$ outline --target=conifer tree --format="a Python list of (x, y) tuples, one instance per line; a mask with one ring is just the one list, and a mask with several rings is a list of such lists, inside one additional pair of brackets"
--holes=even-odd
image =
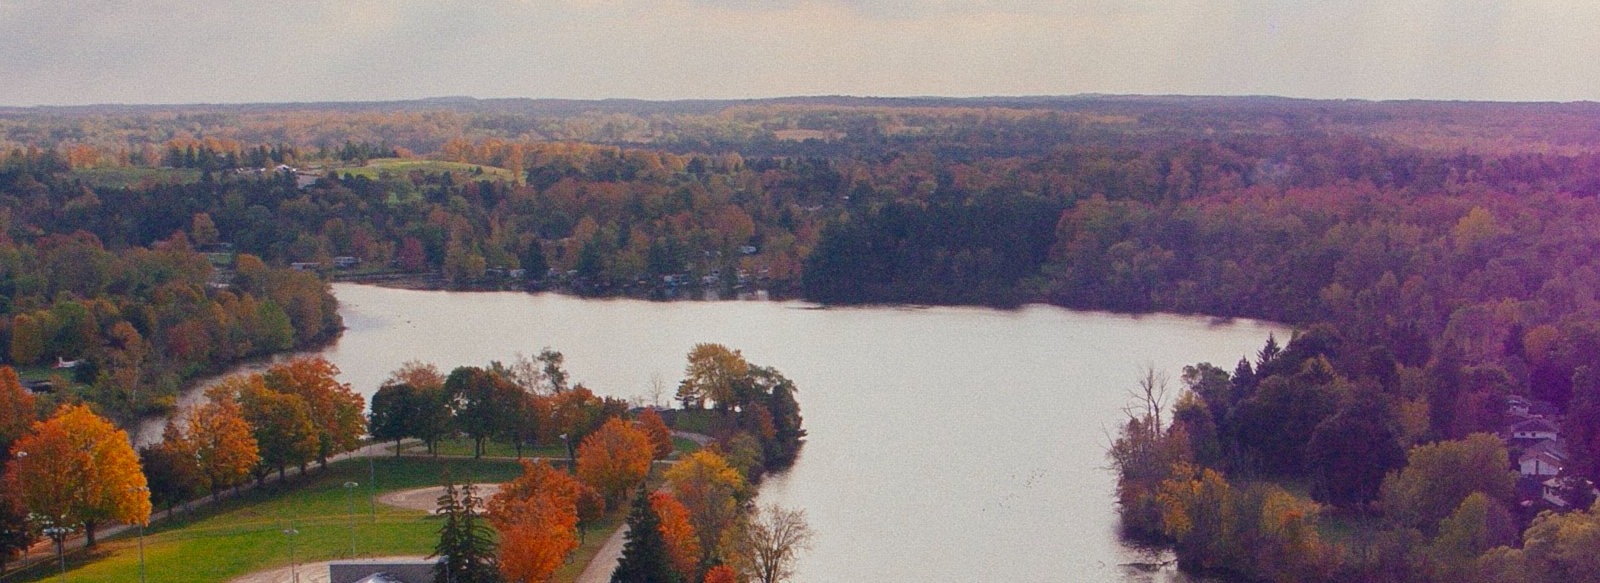
[(628, 530), (622, 556), (611, 578), (611, 583), (681, 583), (682, 579), (672, 565), (665, 539), (660, 530), (660, 519), (650, 504), (647, 489), (640, 487), (627, 521)]
[(476, 488), (470, 483), (457, 488), (447, 472), (445, 476), (445, 492), (438, 499), (436, 513), (445, 516), (440, 531), (440, 540), (431, 556), (444, 558), (434, 568), (435, 583), (493, 583), (498, 581), (498, 571), (493, 563), (494, 547), (488, 527), (482, 523), (478, 510), (483, 506), (476, 494)]

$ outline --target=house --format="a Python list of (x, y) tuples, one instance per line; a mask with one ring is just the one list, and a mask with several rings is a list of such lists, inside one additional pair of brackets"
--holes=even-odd
[(1531, 418), (1514, 424), (1507, 430), (1508, 440), (1529, 442), (1534, 441), (1554, 440), (1559, 439), (1559, 428), (1549, 420), (1541, 418)]
[(1512, 395), (1507, 398), (1507, 414), (1518, 417), (1525, 418), (1530, 416), (1530, 412), (1533, 404), (1529, 398), (1518, 395)]
[(360, 259), (352, 256), (337, 256), (332, 259), (333, 266), (337, 269), (350, 269), (360, 264)]
[(65, 360), (64, 358), (57, 356), (57, 361), (53, 368), (58, 369), (68, 369), (77, 367), (81, 362), (81, 360)]
[(334, 561), (329, 564), (329, 583), (432, 583), (434, 579), (433, 570), (440, 559), (405, 559), (387, 558), (385, 559), (363, 559)]
[(315, 271), (321, 269), (321, 264), (318, 262), (291, 262), (290, 267), (297, 271)]
[(1567, 462), (1568, 456), (1565, 445), (1561, 440), (1548, 440), (1542, 441), (1527, 449), (1518, 459), (1519, 472), (1521, 476), (1545, 478), (1553, 477), (1559, 474)]

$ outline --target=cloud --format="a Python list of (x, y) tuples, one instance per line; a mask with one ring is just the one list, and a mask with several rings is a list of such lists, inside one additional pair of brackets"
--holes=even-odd
[(1550, 0), (1423, 0), (1401, 3), (1366, 0), (1314, 3), (1279, 0), (1071, 0), (1061, 2), (917, 0), (487, 0), (472, 2), (404, 0), (292, 0), (278, 3), (81, 0), (0, 0), (0, 104), (41, 103), (362, 100), (450, 95), (551, 97), (722, 98), (807, 94), (952, 95), (1111, 93), (1267, 94), (1315, 97), (1554, 100), (1600, 99), (1600, 36), (1600, 5)]

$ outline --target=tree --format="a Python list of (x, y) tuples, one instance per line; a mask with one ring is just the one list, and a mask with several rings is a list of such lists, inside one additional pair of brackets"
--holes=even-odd
[(485, 443), (490, 437), (507, 434), (506, 428), (512, 426), (512, 416), (519, 412), (516, 402), (524, 394), (517, 385), (497, 372), (479, 367), (463, 366), (453, 370), (444, 383), (444, 389), (449, 401), (455, 405), (455, 419), (457, 427), (465, 434), (474, 440), (474, 457), (481, 457)]
[(611, 418), (597, 431), (585, 438), (579, 448), (577, 460), (577, 473), (581, 480), (601, 493), (610, 504), (619, 501), (631, 489), (641, 483), (649, 472), (653, 450), (648, 436), (618, 418)]
[(169, 420), (161, 442), (140, 448), (139, 452), (141, 465), (146, 476), (153, 505), (166, 507), (170, 515), (173, 507), (199, 494), (204, 491), (205, 480), (191, 443), (184, 435), (180, 424), (175, 420)]
[(730, 567), (726, 565), (719, 565), (707, 570), (702, 583), (738, 583), (737, 573)]
[(1441, 581), (1468, 581), (1474, 573), (1476, 559), (1490, 549), (1497, 546), (1514, 544), (1518, 541), (1514, 520), (1504, 507), (1481, 492), (1475, 492), (1465, 498), (1451, 514), (1440, 522), (1438, 534), (1424, 551), (1431, 560), (1429, 565), (1434, 571), (1434, 579)]
[(405, 438), (417, 436), (420, 432), (413, 424), (419, 419), (418, 394), (417, 390), (409, 384), (383, 384), (372, 397), (368, 427), (373, 438), (377, 440), (393, 440), (395, 444), (395, 455), (399, 456), (401, 452), (400, 442)]
[(457, 488), (446, 473), (445, 491), (437, 500), (436, 513), (445, 517), (439, 532), (440, 538), (431, 557), (444, 557), (435, 567), (435, 583), (493, 583), (499, 580), (494, 560), (495, 546), (489, 528), (480, 522), (475, 487), (469, 483)]
[(674, 450), (671, 432), (659, 414), (652, 409), (645, 409), (637, 418), (638, 428), (646, 434), (653, 448), (653, 458), (657, 460), (666, 459)]
[(500, 533), (500, 571), (509, 581), (545, 581), (558, 568), (578, 545), (577, 530), (584, 498), (593, 496), (593, 491), (565, 473), (557, 470), (547, 463), (523, 460), (523, 474), (503, 486), (487, 503), (489, 520)]
[(242, 483), (261, 459), (257, 442), (239, 404), (229, 397), (207, 403), (191, 411), (188, 426), (188, 440), (213, 497), (218, 491)]
[(1505, 503), (1514, 495), (1516, 473), (1507, 470), (1511, 467), (1505, 445), (1495, 435), (1479, 433), (1462, 440), (1446, 441), (1414, 447), (1407, 453), (1407, 465), (1398, 472), (1390, 474), (1382, 484), (1381, 502), (1387, 514), (1402, 524), (1430, 530), (1442, 519), (1449, 515), (1472, 493), (1481, 492), (1496, 502)]
[(792, 578), (794, 564), (800, 552), (809, 548), (813, 535), (803, 510), (784, 508), (771, 503), (743, 519), (735, 531), (733, 553), (742, 573), (747, 577), (762, 583), (778, 583)]
[(276, 468), (282, 480), (286, 466), (297, 465), (303, 467), (316, 455), (318, 446), (317, 432), (311, 417), (310, 408), (300, 396), (280, 393), (266, 388), (261, 375), (237, 375), (224, 380), (211, 390), (219, 398), (234, 394), (241, 405), (241, 413), (252, 428), (252, 433), (257, 443), (261, 468)]
[(703, 564), (710, 564), (710, 559), (717, 556), (724, 531), (732, 526), (738, 515), (739, 505), (746, 495), (746, 484), (743, 476), (716, 453), (701, 449), (680, 461), (667, 471), (666, 480), (674, 496), (689, 510), (690, 522), (699, 538)]
[(627, 520), (626, 540), (620, 560), (611, 577), (611, 583), (677, 583), (683, 580), (678, 570), (674, 568), (661, 528), (660, 518), (652, 508), (645, 488), (640, 487)]
[(1318, 426), (1306, 448), (1307, 465), (1312, 479), (1312, 496), (1318, 500), (1346, 507), (1371, 501), (1377, 498), (1384, 476), (1404, 463), (1405, 455), (1389, 422), (1386, 408), (1375, 394), (1369, 398), (1362, 398)]
[(692, 526), (689, 521), (689, 510), (668, 492), (655, 492), (650, 495), (651, 507), (660, 519), (660, 529), (674, 568), (686, 580), (693, 581), (698, 570), (697, 566), (701, 555), (698, 539)]
[(267, 388), (281, 393), (299, 396), (307, 405), (318, 436), (317, 461), (325, 466), (328, 456), (355, 449), (359, 444), (359, 440), (366, 432), (365, 417), (362, 413), (365, 403), (361, 396), (355, 393), (348, 384), (337, 382), (338, 368), (321, 357), (295, 359), (272, 367), (265, 373), (263, 380)]
[(11, 366), (0, 366), (0, 459), (9, 459), (11, 445), (28, 431), (36, 419), (36, 408), (34, 396), (22, 387), (18, 375)]
[(83, 405), (63, 405), (50, 420), (35, 424), (32, 432), (14, 444), (14, 451), (27, 452), (27, 456), (12, 459), (6, 489), (25, 507), (58, 526), (83, 527), (88, 546), (94, 546), (97, 523), (108, 520), (129, 524), (147, 521), (152, 507), (146, 481), (137, 457), (125, 433)]
[(739, 351), (730, 349), (724, 345), (712, 343), (695, 344), (689, 353), (684, 378), (678, 390), (678, 397), (685, 407), (703, 408), (705, 401), (709, 400), (715, 403), (718, 409), (726, 410), (733, 405), (736, 384), (749, 374), (749, 366)]

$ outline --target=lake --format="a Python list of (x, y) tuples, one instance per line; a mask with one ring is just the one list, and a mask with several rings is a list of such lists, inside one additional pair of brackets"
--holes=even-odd
[(1122, 419), (1129, 391), (1147, 365), (1168, 373), (1176, 390), (1182, 365), (1208, 361), (1230, 370), (1238, 359), (1259, 349), (1271, 332), (1287, 337), (1284, 327), (1262, 322), (1159, 315), (1137, 317), (1035, 306), (1009, 311), (975, 308), (866, 307), (821, 309), (802, 302), (737, 301), (660, 303), (631, 300), (591, 300), (553, 294), (433, 292), (335, 284), (347, 330), (338, 342), (322, 352), (358, 391), (369, 397), (385, 377), (407, 359), (432, 362), (445, 372), (456, 366), (506, 362), (548, 346), (563, 352), (571, 375), (600, 394), (651, 401), (656, 385), (669, 403), (692, 344), (713, 341), (739, 349), (753, 363), (775, 367), (795, 381), (809, 439), (793, 469), (765, 481), (758, 501), (805, 509), (817, 538), (800, 563), (797, 581), (1183, 581), (1170, 567), (1148, 572), (1132, 565), (1171, 558), (1129, 547), (1117, 538), (1113, 480), (1104, 452)]

